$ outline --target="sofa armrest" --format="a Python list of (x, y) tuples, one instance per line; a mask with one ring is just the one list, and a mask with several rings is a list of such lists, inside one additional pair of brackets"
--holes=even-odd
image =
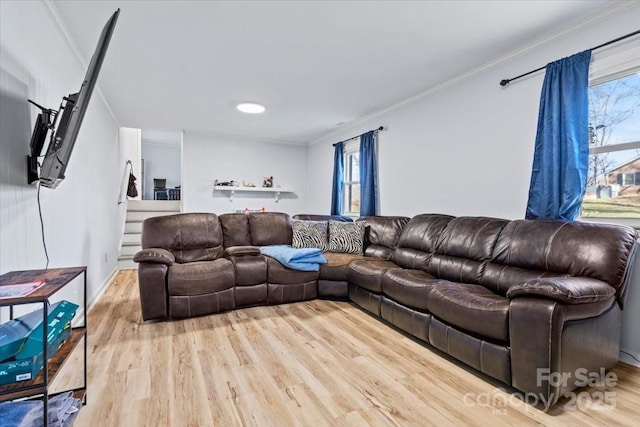
[(168, 301), (167, 282), (167, 276), (169, 267), (165, 264), (152, 262), (141, 262), (138, 268), (138, 279), (141, 309), (143, 320), (162, 319), (169, 319), (167, 301)]
[(615, 289), (605, 282), (595, 279), (583, 277), (554, 277), (531, 279), (524, 282), (524, 283), (513, 286), (507, 291), (507, 297), (510, 299), (521, 297), (539, 297), (546, 298), (569, 304), (582, 304), (606, 301), (612, 299), (615, 293)]
[[(224, 256), (226, 259), (230, 260), (234, 267), (235, 274), (236, 298), (241, 298), (239, 292), (247, 292), (244, 290), (238, 290), (238, 287), (246, 287), (260, 285), (264, 285), (264, 300), (266, 303), (267, 262), (265, 256), (261, 254), (260, 249), (255, 246), (233, 246), (225, 249)], [(241, 301), (240, 305), (246, 304)]]
[(173, 265), (175, 262), (175, 256), (169, 251), (165, 249), (159, 248), (148, 248), (137, 252), (132, 260), (139, 263), (143, 262), (160, 263), (169, 266)]
[(232, 257), (253, 256), (260, 255), (261, 253), (259, 248), (255, 246), (233, 246), (225, 249), (224, 254), (226, 258)]

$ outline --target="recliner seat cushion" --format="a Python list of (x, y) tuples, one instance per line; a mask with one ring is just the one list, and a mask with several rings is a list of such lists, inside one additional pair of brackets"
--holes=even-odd
[(168, 268), (168, 293), (172, 296), (188, 296), (199, 295), (218, 292), (235, 287), (235, 279), (234, 268), (231, 262), (223, 258), (212, 261), (207, 261), (193, 262), (185, 264), (175, 264)]
[(431, 275), (421, 270), (414, 270), (395, 268), (387, 271), (382, 280), (382, 290), (384, 295), (399, 303), (411, 308), (423, 311), (428, 311), (428, 301), (431, 288), (439, 281)]
[(428, 308), (433, 315), (452, 325), (480, 336), (494, 339), (499, 341), (508, 342), (509, 338), (509, 300), (492, 292), (481, 285), (458, 283), (442, 280), (433, 286), (429, 297)]
[(366, 256), (352, 254), (325, 252), (324, 255), (327, 260), (327, 264), (320, 264), (319, 279), (325, 280), (342, 281), (348, 280), (348, 270), (351, 263), (356, 260), (366, 260)]
[(348, 281), (353, 284), (373, 292), (378, 293), (382, 293), (382, 278), (387, 271), (393, 268), (398, 268), (398, 265), (390, 261), (379, 259), (367, 259), (365, 260), (357, 260), (352, 262), (349, 267), (348, 274)]

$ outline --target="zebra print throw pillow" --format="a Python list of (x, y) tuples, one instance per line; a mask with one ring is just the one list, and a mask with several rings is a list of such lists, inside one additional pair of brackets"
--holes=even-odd
[(319, 248), (325, 251), (328, 249), (327, 233), (327, 221), (315, 221), (299, 220), (293, 219), (292, 222), (293, 236), (292, 243), (292, 247), (297, 248)]
[(351, 223), (335, 221), (329, 221), (329, 251), (334, 252), (356, 254), (362, 255), (363, 250), (365, 230), (365, 226), (364, 222), (355, 222)]

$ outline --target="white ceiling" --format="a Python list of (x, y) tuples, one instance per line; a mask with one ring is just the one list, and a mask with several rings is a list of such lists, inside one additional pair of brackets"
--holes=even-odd
[[(395, 104), (491, 61), (513, 52), (614, 5), (615, 1), (552, 0), (547, 1), (144, 1), (58, 1), (54, 4), (83, 57), (90, 58), (104, 23), (118, 7), (122, 11), (103, 66), (98, 85), (121, 126), (150, 129), (200, 131), (287, 142), (309, 143), (343, 126)], [(260, 102), (268, 108), (263, 115), (247, 115), (235, 111), (235, 104), (244, 101)]]

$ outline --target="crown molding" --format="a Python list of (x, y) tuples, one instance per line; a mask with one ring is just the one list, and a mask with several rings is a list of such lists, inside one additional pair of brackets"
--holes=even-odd
[(557, 31), (549, 33), (542, 37), (523, 47), (438, 84), (406, 99), (381, 110), (374, 112), (350, 122), (312, 141), (307, 145), (312, 146), (325, 141), (329, 138), (341, 135), (345, 130), (353, 128), (380, 116), (442, 90), (454, 84), (469, 78), (488, 69), (516, 58), (561, 39), (575, 32), (591, 26), (638, 7), (638, 2), (620, 1), (614, 5), (603, 9), (599, 12), (576, 23), (575, 22)]
[[(82, 54), (69, 29), (52, 0), (41, 0), (42, 3), (69, 47), (72, 51), (83, 71), (86, 72), (89, 63)], [(97, 82), (94, 91), (98, 94), (118, 128), (122, 127), (121, 126), (112, 109), (101, 90)]]

